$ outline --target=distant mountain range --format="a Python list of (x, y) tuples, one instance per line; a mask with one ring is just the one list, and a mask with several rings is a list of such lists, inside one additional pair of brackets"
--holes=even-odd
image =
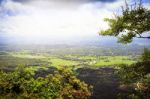
[[(22, 38), (12, 37), (4, 36), (0, 36), (0, 44), (3, 45), (12, 45), (16, 44), (21, 45), (35, 45), (33, 44), (38, 45), (36, 44), (41, 45), (82, 45), (86, 46), (90, 45), (97, 46), (108, 46), (123, 45), (118, 43), (117, 44), (117, 39), (114, 37), (107, 36), (103, 36), (95, 35), (96, 36), (92, 36), (78, 37), (72, 38), (62, 39), (56, 40), (58, 39), (44, 39), (46, 40), (41, 39), (41, 40), (39, 39), (37, 40), (33, 38), (33, 41), (31, 38), (30, 40)], [(135, 45), (146, 46), (150, 46), (150, 40), (146, 39), (134, 39), (132, 43), (126, 45), (133, 45), (137, 44)]]

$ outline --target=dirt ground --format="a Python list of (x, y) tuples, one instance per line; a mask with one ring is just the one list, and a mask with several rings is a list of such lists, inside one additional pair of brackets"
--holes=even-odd
[(107, 68), (108, 67), (104, 68), (95, 69), (85, 68), (81, 68), (76, 71), (79, 73), (78, 78), (83, 81), (93, 86), (93, 94), (91, 98), (89, 99), (117, 99), (117, 94), (123, 90), (120, 90), (119, 87), (119, 81), (118, 77), (114, 74), (115, 70), (116, 69), (111, 68)]

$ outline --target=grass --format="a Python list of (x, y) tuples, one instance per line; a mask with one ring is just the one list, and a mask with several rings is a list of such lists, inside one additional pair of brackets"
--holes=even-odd
[(96, 64), (93, 65), (98, 66), (110, 66), (122, 64), (131, 64), (135, 62), (135, 61), (130, 59), (129, 56), (103, 56), (99, 57), (96, 61)]
[(75, 61), (67, 60), (56, 58), (52, 59), (49, 60), (53, 63), (51, 65), (56, 67), (65, 66), (71, 66), (79, 64), (79, 62)]
[(38, 59), (47, 58), (43, 55), (38, 54), (40, 55), (38, 55), (34, 54), (34, 55), (27, 53), (10, 53), (11, 56), (21, 58), (25, 58), (34, 59)]
[(54, 56), (54, 55), (38, 53), (29, 53), (15, 52), (16, 53), (10, 52), (12, 53), (5, 54), (1, 53), (0, 56), (0, 68), (14, 68), (19, 65), (24, 65), (32, 68), (29, 69), (34, 70), (34, 69), (36, 70), (40, 68), (44, 68), (46, 67), (53, 66), (58, 68), (62, 66), (66, 66), (68, 67), (75, 66), (76, 68), (81, 67), (87, 66), (95, 68), (96, 67), (109, 66), (113, 66), (121, 64), (131, 64), (135, 62), (133, 57), (129, 56), (92, 56), (68, 55), (61, 56), (57, 55)]
[(78, 56), (74, 55), (67, 55), (64, 57), (73, 58), (77, 58), (83, 60), (96, 59), (96, 57), (94, 56), (82, 56), (76, 55)]
[(94, 56), (82, 56), (78, 58), (81, 58), (79, 59), (88, 60), (93, 60), (97, 58)]

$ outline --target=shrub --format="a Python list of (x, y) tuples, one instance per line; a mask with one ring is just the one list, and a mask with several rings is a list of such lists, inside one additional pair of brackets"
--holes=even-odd
[(15, 71), (11, 72), (8, 72), (0, 71), (0, 98), (5, 99), (84, 99), (88, 98), (91, 94), (90, 89), (92, 88), (78, 79), (77, 79), (75, 74), (72, 70), (68, 69), (62, 69), (58, 70), (53, 74), (49, 74), (45, 77), (41, 77), (35, 78), (33, 77), (34, 75), (33, 71), (31, 71), (27, 69), (24, 67), (18, 67)]
[(150, 50), (145, 49), (142, 55), (141, 56), (141, 60), (138, 62), (134, 64), (130, 65), (122, 65), (120, 69), (118, 70), (118, 74), (122, 80), (123, 84), (130, 85), (134, 86), (132, 91), (129, 91), (129, 93), (127, 93), (127, 97), (130, 99), (150, 99)]

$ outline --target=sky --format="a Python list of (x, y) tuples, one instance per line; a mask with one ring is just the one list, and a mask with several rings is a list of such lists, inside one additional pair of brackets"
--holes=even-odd
[[(120, 8), (124, 5), (124, 0), (0, 0), (0, 42), (9, 41), (23, 43), (48, 43), (65, 42), (78, 41), (86, 39), (90, 39), (88, 38), (93, 37), (99, 36), (98, 32), (103, 29), (107, 29), (108, 27), (107, 23), (102, 19), (107, 18), (112, 18), (114, 13), (118, 15), (121, 10)], [(143, 0), (144, 5), (148, 8), (149, 8), (150, 4), (150, 0)], [(132, 2), (134, 1), (128, 0), (128, 2)]]

